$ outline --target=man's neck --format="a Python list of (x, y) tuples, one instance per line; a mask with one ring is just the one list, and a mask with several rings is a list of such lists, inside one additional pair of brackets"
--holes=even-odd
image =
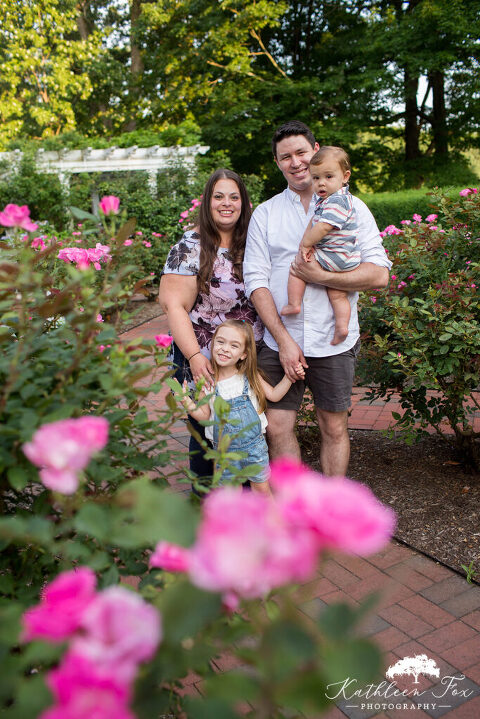
[(309, 209), (313, 194), (313, 188), (309, 187), (304, 190), (300, 191), (293, 188), (289, 188), (299, 196), (299, 197), (306, 214), (307, 214)]

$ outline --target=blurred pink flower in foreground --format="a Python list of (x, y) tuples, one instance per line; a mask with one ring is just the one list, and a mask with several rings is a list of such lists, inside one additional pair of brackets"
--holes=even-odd
[(40, 479), (46, 487), (64, 494), (72, 494), (77, 490), (79, 480), (78, 475), (88, 464), (93, 454), (101, 449), (106, 445), (108, 438), (108, 421), (102, 417), (92, 417), (86, 416), (75, 419), (67, 419), (43, 425), (34, 434), (31, 441), (23, 445), (23, 450), (28, 459), (34, 464), (40, 468)]
[(164, 334), (153, 336), (157, 346), (160, 347), (165, 348), (170, 346), (173, 341), (173, 337), (169, 335)]
[(477, 188), (465, 188), (459, 192), (459, 195), (465, 197), (470, 195), (471, 194), (477, 194), (478, 191)]
[(129, 686), (118, 679), (113, 671), (106, 674), (98, 669), (95, 665), (86, 658), (71, 652), (67, 652), (58, 668), (54, 669), (48, 674), (47, 683), (56, 701), (55, 705), (41, 714), (39, 719), (136, 719), (128, 707), (131, 691)]
[(118, 214), (120, 202), (119, 198), (115, 196), (104, 196), (99, 203), (99, 207), (102, 212), (105, 216)]
[(286, 521), (294, 525), (309, 528), (316, 534), (320, 548), (333, 549), (357, 555), (367, 555), (379, 551), (389, 541), (395, 526), (395, 515), (392, 509), (382, 504), (366, 486), (345, 478), (324, 477), (308, 469), (292, 459), (285, 458), (271, 464), (271, 483), (276, 495), (276, 501)]
[(0, 214), (0, 225), (7, 227), (17, 227), (29, 231), (34, 231), (38, 228), (38, 224), (33, 223), (30, 218), (30, 211), (27, 205), (21, 206), (14, 204), (7, 204), (3, 211)]
[(157, 545), (154, 552), (150, 558), (150, 565), (156, 567), (160, 567), (166, 571), (173, 572), (187, 572), (189, 564), (189, 550), (177, 545), (164, 541), (160, 541)]
[(240, 488), (226, 487), (211, 492), (205, 500), (202, 510), (203, 514), (194, 545), (189, 550), (166, 543), (159, 543), (150, 559), (150, 565), (172, 571), (186, 572), (193, 584), (206, 590), (220, 592), (228, 606), (234, 607), (239, 598), (251, 599), (263, 596), (275, 587), (306, 580), (313, 576), (321, 551), (335, 549), (353, 554), (366, 555), (377, 551), (389, 541), (395, 524), (395, 516), (392, 510), (379, 502), (367, 487), (344, 478), (325, 478), (291, 459), (285, 459), (272, 464), (271, 482), (275, 492), (275, 503), (256, 493), (245, 493)]
[(96, 578), (94, 572), (86, 567), (82, 567), (61, 574), (47, 586), (43, 594), (40, 604), (26, 611), (23, 616), (23, 626), (22, 641), (29, 641), (40, 639), (45, 639), (53, 642), (62, 641), (71, 637), (73, 633), (79, 629), (83, 612), (93, 600), (95, 595)]
[(99, 592), (95, 591), (96, 576), (89, 568), (81, 567), (76, 570), (62, 573), (46, 587), (40, 604), (26, 611), (23, 616), (23, 641), (30, 641), (38, 638), (53, 642), (69, 640), (69, 646), (58, 667), (47, 674), (47, 681), (55, 700), (55, 705), (42, 713), (40, 719), (136, 719), (128, 706), (132, 693), (132, 685), (140, 663), (152, 657), (161, 639), (161, 621), (159, 613), (139, 595), (123, 587), (114, 586)]
[(123, 682), (133, 681), (138, 664), (152, 657), (161, 638), (160, 616), (155, 608), (144, 601), (141, 596), (123, 587), (112, 586), (99, 593), (83, 614), (81, 623), (83, 631), (74, 638), (71, 646), (73, 652), (89, 659), (100, 669), (107, 673), (110, 666), (114, 667), (116, 676)]

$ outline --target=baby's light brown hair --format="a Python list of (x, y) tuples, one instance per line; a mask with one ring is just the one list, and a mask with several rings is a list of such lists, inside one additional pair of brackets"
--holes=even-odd
[(347, 153), (343, 148), (335, 146), (322, 146), (313, 156), (310, 161), (310, 166), (317, 166), (323, 163), (328, 155), (333, 155), (344, 173), (351, 170), (351, 166), (349, 157)]

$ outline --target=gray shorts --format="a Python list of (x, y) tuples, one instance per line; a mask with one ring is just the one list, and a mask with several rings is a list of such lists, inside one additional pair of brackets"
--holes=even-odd
[[(305, 357), (309, 366), (305, 371), (305, 380), (297, 380), (283, 398), (278, 402), (267, 402), (268, 407), (272, 408), (298, 411), (301, 405), (306, 385), (310, 389), (313, 395), (315, 406), (320, 409), (332, 412), (342, 412), (349, 409), (351, 402), (351, 397), (356, 361), (360, 348), (360, 339), (353, 347), (342, 353), (325, 357)], [(275, 385), (282, 379), (284, 372), (279, 360), (279, 353), (271, 349), (264, 343), (258, 354), (258, 365), (264, 372), (270, 384)]]

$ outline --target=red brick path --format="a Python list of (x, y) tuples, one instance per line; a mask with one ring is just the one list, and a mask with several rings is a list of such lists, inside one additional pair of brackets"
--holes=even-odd
[[(312, 618), (326, 605), (337, 600), (355, 604), (374, 591), (380, 592), (379, 602), (363, 628), (363, 633), (373, 638), (384, 651), (385, 669), (403, 658), (423, 654), (435, 661), (440, 670), (439, 678), (419, 675), (419, 684), (414, 685), (412, 676), (399, 676), (395, 678), (399, 690), (418, 689), (423, 695), (406, 698), (339, 698), (336, 705), (325, 715), (326, 719), (368, 719), (372, 717), (395, 719), (419, 719), (427, 717), (453, 719), (477, 719), (480, 715), (480, 587), (470, 585), (456, 573), (415, 551), (393, 540), (384, 551), (367, 559), (337, 556), (328, 560), (315, 580), (301, 587), (299, 591), (299, 611)], [(364, 429), (384, 429), (391, 423), (391, 410), (399, 411), (394, 399), (388, 403), (377, 401), (371, 406), (363, 399), (364, 391), (360, 388), (354, 388), (349, 427)], [(124, 334), (126, 340), (141, 336), (149, 338), (168, 331), (163, 315)], [(188, 446), (188, 433), (183, 423), (178, 423), (169, 440), (171, 448), (184, 451)], [(227, 671), (238, 665), (231, 656), (224, 656), (215, 661), (215, 671)], [(186, 691), (202, 694), (200, 677), (194, 675), (185, 680)], [(151, 407), (164, 405), (165, 391), (147, 401)], [(456, 686), (447, 690), (448, 676), (453, 676)], [(185, 484), (173, 488), (184, 492)], [(317, 719), (312, 713), (306, 719)], [(480, 427), (480, 415), (476, 420)]]

